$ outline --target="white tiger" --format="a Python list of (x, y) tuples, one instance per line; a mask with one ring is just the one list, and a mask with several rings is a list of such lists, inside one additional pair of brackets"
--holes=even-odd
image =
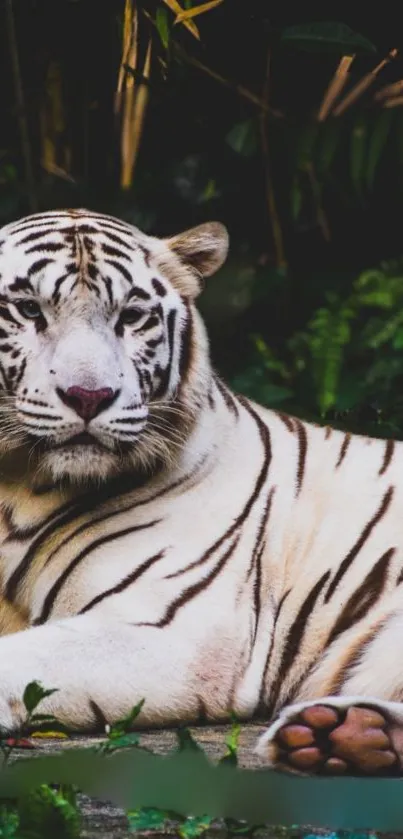
[(204, 326), (194, 304), (202, 279), (222, 266), (229, 242), (223, 225), (209, 223), (167, 240), (158, 240), (115, 218), (84, 210), (37, 213), (0, 230), (0, 364), (1, 500), (0, 727), (10, 732), (24, 722), (23, 690), (32, 679), (59, 690), (44, 701), (43, 708), (74, 729), (90, 729), (122, 718), (142, 697), (146, 700), (137, 722), (142, 726), (226, 720), (233, 711), (243, 720), (260, 717), (270, 723), (257, 748), (271, 766), (318, 773), (403, 774), (403, 665), (399, 663), (399, 639), (403, 626), (403, 444), (344, 434), (269, 411), (231, 393), (212, 370)]

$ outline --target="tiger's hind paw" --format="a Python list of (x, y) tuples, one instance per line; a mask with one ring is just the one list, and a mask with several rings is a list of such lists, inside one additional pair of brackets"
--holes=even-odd
[(303, 707), (288, 708), (260, 739), (257, 750), (274, 768), (307, 774), (325, 775), (392, 776), (402, 775), (401, 764), (394, 745), (393, 726), (385, 715), (379, 710), (364, 704), (342, 707), (324, 702)]

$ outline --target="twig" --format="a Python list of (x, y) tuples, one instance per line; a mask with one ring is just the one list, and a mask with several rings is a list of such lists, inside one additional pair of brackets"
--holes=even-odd
[(271, 55), (270, 48), (268, 51), (265, 78), (262, 93), (262, 98), (265, 108), (261, 108), (259, 117), (263, 162), (264, 168), (266, 195), (269, 215), (272, 231), (276, 261), (277, 268), (286, 268), (287, 264), (284, 249), (283, 236), (278, 214), (275, 197), (271, 170), (269, 145), (267, 129), (267, 116), (270, 86)]
[(17, 41), (13, 5), (13, 0), (6, 0), (5, 6), (6, 10), (6, 21), (8, 38), (10, 46), (10, 51), (14, 84), (20, 136), (22, 154), (24, 160), (28, 199), (30, 209), (33, 213), (37, 210), (38, 206), (33, 168), (32, 157), (26, 112)]
[(222, 85), (232, 90), (240, 96), (251, 102), (260, 109), (264, 111), (270, 111), (267, 103), (248, 89), (224, 77), (197, 59), (187, 54), (185, 50), (176, 43), (173, 45), (174, 49), (178, 56), (188, 63), (195, 67), (218, 82)]

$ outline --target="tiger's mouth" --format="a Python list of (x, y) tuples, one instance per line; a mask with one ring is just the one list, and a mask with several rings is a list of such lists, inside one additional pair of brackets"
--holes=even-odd
[(52, 449), (66, 448), (66, 447), (70, 448), (78, 446), (82, 447), (95, 448), (101, 450), (110, 452), (110, 448), (105, 445), (96, 437), (87, 431), (84, 431), (59, 443), (55, 443), (51, 445)]
[(78, 448), (82, 450), (86, 449), (99, 452), (108, 452), (109, 455), (113, 453), (111, 448), (107, 446), (96, 437), (87, 431), (83, 431), (73, 436), (57, 442), (48, 438), (44, 438), (40, 440), (35, 439), (35, 444), (38, 450), (44, 453), (48, 452)]

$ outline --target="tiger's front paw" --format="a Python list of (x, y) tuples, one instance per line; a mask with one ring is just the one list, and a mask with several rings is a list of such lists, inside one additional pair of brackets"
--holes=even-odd
[(386, 716), (379, 711), (363, 704), (346, 707), (318, 703), (300, 707), (286, 709), (279, 718), (260, 739), (257, 752), (276, 768), (306, 774), (327, 775), (394, 776), (401, 774), (401, 765), (393, 743), (392, 734), (392, 727)]

